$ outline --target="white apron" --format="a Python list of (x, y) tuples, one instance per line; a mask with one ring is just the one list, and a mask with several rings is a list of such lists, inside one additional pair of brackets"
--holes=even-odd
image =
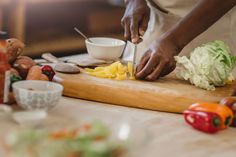
[[(149, 4), (151, 11), (150, 19), (147, 31), (143, 37), (144, 41), (138, 45), (137, 57), (137, 61), (139, 61), (143, 54), (149, 47), (152, 42), (159, 37), (168, 30), (174, 25), (183, 17), (191, 11), (191, 10), (198, 1), (199, 0), (152, 0), (162, 8), (170, 12), (167, 14), (161, 12)], [(179, 55), (186, 55), (190, 53), (194, 48), (204, 43), (215, 40), (221, 40), (225, 42), (230, 46), (232, 53), (236, 55), (236, 6), (207, 30), (196, 38), (185, 47)], [(124, 56), (129, 60), (131, 60), (133, 54), (131, 48), (127, 48)]]

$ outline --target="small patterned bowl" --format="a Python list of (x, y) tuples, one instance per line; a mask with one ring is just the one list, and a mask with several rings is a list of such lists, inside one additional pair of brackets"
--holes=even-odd
[(45, 81), (27, 80), (25, 81), (20, 81), (13, 84), (13, 91), (16, 101), (20, 107), (21, 106), (23, 109), (30, 110), (35, 110), (40, 109), (47, 110), (52, 108), (57, 105), (62, 95), (63, 87), (62, 85), (56, 83)]

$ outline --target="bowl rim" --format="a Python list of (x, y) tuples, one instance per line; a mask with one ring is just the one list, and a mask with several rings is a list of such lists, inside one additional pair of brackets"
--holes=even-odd
[(95, 46), (111, 47), (118, 47), (123, 46), (127, 43), (126, 42), (120, 39), (108, 37), (90, 37), (89, 39), (106, 39), (115, 40), (121, 42), (120, 44), (116, 45), (110, 45), (102, 44), (92, 43), (88, 41), (88, 38), (87, 40), (86, 38), (85, 43), (88, 44)]
[[(38, 80), (22, 80), (24, 81), (19, 81), (12, 84), (13, 91), (14, 93), (14, 89), (20, 89), (20, 90), (29, 92), (33, 93), (37, 93), (42, 94), (49, 93), (62, 92), (64, 88), (61, 84), (53, 82)], [(40, 91), (29, 90), (21, 87), (17, 87), (18, 83), (19, 84), (23, 82), (31, 82), (35, 83), (34, 82), (38, 83), (42, 83), (53, 84), (51, 85), (56, 86), (58, 87), (55, 87), (59, 89)]]

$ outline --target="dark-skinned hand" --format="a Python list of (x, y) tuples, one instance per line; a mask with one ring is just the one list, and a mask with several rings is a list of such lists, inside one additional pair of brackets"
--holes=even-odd
[(126, 0), (126, 8), (125, 13), (121, 21), (121, 23), (124, 28), (124, 35), (127, 40), (131, 40), (134, 43), (138, 43), (143, 40), (139, 37), (143, 36), (147, 29), (149, 20), (150, 13), (150, 9), (148, 6), (146, 1), (144, 0)]
[(154, 81), (161, 77), (162, 77), (168, 74), (174, 70), (176, 66), (176, 61), (175, 63), (174, 56), (178, 55), (178, 50), (176, 46), (171, 42), (167, 40), (160, 40), (158, 39), (151, 44), (150, 48), (146, 51), (137, 67), (136, 72), (136, 78), (139, 79), (144, 79), (150, 81)]

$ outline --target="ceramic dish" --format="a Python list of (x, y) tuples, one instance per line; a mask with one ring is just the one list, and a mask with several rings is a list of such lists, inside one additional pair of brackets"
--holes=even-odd
[(32, 81), (26, 80), (28, 81), (20, 81), (13, 84), (13, 91), (17, 104), (23, 108), (24, 109), (29, 110), (33, 110), (40, 109), (47, 110), (52, 108), (57, 105), (62, 95), (63, 87), (62, 85), (56, 83), (45, 81)]
[(89, 55), (94, 58), (97, 59), (103, 60), (112, 61), (119, 59), (119, 56), (120, 58), (125, 47), (125, 42), (121, 40), (112, 38), (96, 37), (98, 38), (91, 38), (89, 39), (93, 42), (92, 43), (87, 40), (85, 41), (87, 50)]

